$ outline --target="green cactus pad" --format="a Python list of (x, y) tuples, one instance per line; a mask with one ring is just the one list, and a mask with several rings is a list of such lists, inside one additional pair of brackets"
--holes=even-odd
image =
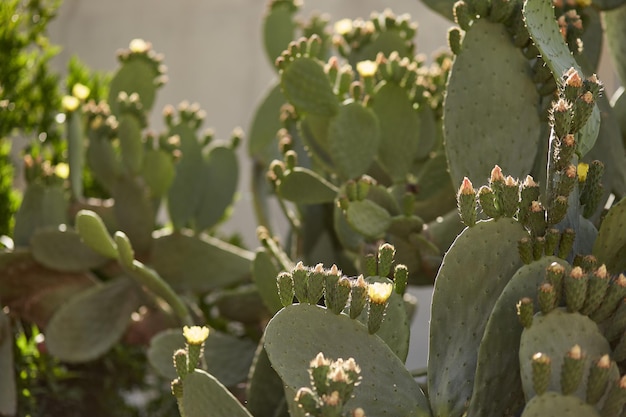
[(73, 272), (80, 272), (99, 267), (105, 263), (107, 259), (93, 250), (82, 242), (79, 234), (75, 230), (41, 229), (35, 232), (31, 240), (31, 248), (34, 259), (38, 262), (47, 267), (58, 271)]
[(452, 22), (454, 21), (453, 8), (454, 4), (457, 0), (425, 0), (423, 3), (431, 9)]
[(289, 417), (288, 407), (282, 381), (277, 373), (272, 367), (266, 351), (263, 347), (263, 343), (261, 340), (250, 371), (248, 383), (246, 388), (247, 394), (247, 408), (253, 415), (258, 416)]
[(532, 380), (531, 357), (539, 351), (552, 359), (552, 377), (547, 390), (554, 391), (560, 391), (560, 370), (563, 363), (563, 357), (577, 343), (589, 360), (586, 365), (582, 383), (575, 394), (581, 399), (585, 399), (587, 375), (592, 362), (603, 355), (611, 352), (609, 344), (602, 334), (595, 322), (589, 318), (578, 313), (569, 313), (559, 307), (545, 316), (540, 313), (536, 314), (531, 327), (523, 329), (519, 350), (519, 355), (522, 383), (526, 398), (530, 399), (536, 395), (533, 387)]
[(540, 119), (537, 107), (539, 99), (530, 75), (527, 61), (519, 49), (514, 46), (506, 29), (503, 25), (479, 19), (465, 35), (461, 53), (456, 57), (450, 75), (444, 107), (444, 131), (447, 156), (454, 185), (457, 189), (465, 176), (469, 178), (484, 178), (497, 163), (507, 174), (520, 178), (531, 170), (540, 136)]
[(89, 143), (86, 152), (86, 157), (88, 165), (91, 170), (93, 175), (104, 188), (110, 192), (122, 171), (121, 161), (119, 155), (117, 155), (116, 150), (111, 141), (105, 137), (90, 137)]
[(172, 184), (175, 173), (174, 164), (170, 155), (161, 150), (155, 149), (147, 149), (144, 154), (143, 163), (141, 171), (141, 175), (147, 185), (150, 189), (150, 196), (160, 198), (166, 194)]
[[(251, 264), (255, 254), (208, 236), (196, 237), (182, 233), (174, 233), (167, 235), (160, 235), (154, 239), (151, 265), (172, 287), (178, 290), (206, 292), (221, 287), (226, 287), (249, 279)], [(219, 271), (218, 275), (210, 272), (210, 271)]]
[(76, 228), (81, 238), (86, 245), (98, 253), (109, 258), (114, 259), (118, 258), (117, 247), (113, 239), (110, 235), (101, 217), (95, 212), (88, 210), (82, 210), (77, 213), (75, 220)]
[(120, 339), (127, 327), (132, 313), (140, 307), (140, 296), (134, 283), (128, 279), (120, 278), (89, 289), (65, 303), (53, 316), (46, 329), (46, 341), (48, 349), (52, 355), (63, 361), (74, 363), (86, 362), (97, 358), (109, 350)]
[(350, 224), (341, 208), (335, 205), (333, 212), (333, 227), (342, 246), (348, 249), (356, 251), (361, 247), (365, 240), (362, 234), (358, 233)]
[(421, 167), (417, 175), (417, 182), (418, 192), (416, 196), (415, 212), (426, 222), (433, 221), (443, 213), (452, 210), (456, 210), (457, 206), (455, 197), (456, 191), (453, 186), (448, 169), (448, 164), (444, 152), (438, 152), (427, 160)]
[(400, 31), (394, 30), (387, 30), (383, 32), (379, 32), (376, 38), (368, 43), (363, 47), (356, 50), (352, 50), (348, 58), (350, 64), (354, 68), (358, 62), (369, 60), (374, 61), (379, 53), (381, 53), (388, 57), (393, 52), (397, 52), (401, 58), (404, 57), (412, 57), (412, 51), (411, 44), (407, 42), (406, 38)]
[(544, 394), (533, 398), (528, 402), (520, 417), (561, 417), (566, 415), (573, 417), (600, 417), (600, 415), (594, 407), (586, 403), (582, 400), (573, 396), (565, 396), (555, 392), (547, 392)]
[(277, 287), (277, 276), (280, 270), (275, 264), (273, 259), (265, 249), (261, 248), (256, 251), (252, 266), (252, 277), (258, 289), (259, 293), (270, 313), (274, 314), (282, 308), (282, 304), (279, 297)]
[(175, 176), (168, 193), (168, 209), (171, 220), (175, 229), (180, 229), (188, 225), (196, 210), (202, 195), (199, 189), (202, 182), (198, 179), (202, 177), (203, 167), (202, 149), (197, 139), (195, 132), (189, 127), (185, 125), (178, 125), (169, 133), (172, 135), (178, 135), (180, 139), (180, 148), (182, 155), (178, 161), (175, 168)]
[(218, 309), (220, 316), (227, 320), (240, 322), (246, 324), (255, 324), (271, 317), (272, 315), (265, 306), (256, 285), (250, 284), (244, 284), (231, 289), (226, 289), (215, 293), (215, 306)]
[(600, 264), (604, 263), (610, 271), (618, 272), (626, 269), (626, 258), (624, 254), (626, 251), (626, 198), (623, 198), (620, 202), (612, 206), (603, 221), (593, 247), (593, 253), (597, 258)]
[(13, 331), (8, 317), (4, 312), (0, 312), (0, 369), (4, 371), (0, 373), (0, 414), (5, 415), (16, 415), (17, 409), (17, 389), (15, 377), (15, 372), (10, 372), (15, 366), (13, 355)]
[(141, 253), (149, 251), (152, 243), (152, 233), (155, 227), (155, 210), (152, 205), (149, 194), (147, 189), (141, 185), (138, 181), (127, 178), (116, 183), (112, 191), (112, 197), (116, 200), (113, 208), (116, 218), (118, 228), (126, 233), (136, 252)]
[(605, 27), (605, 32), (609, 51), (614, 63), (622, 85), (626, 85), (626, 44), (623, 42), (626, 37), (626, 5), (623, 5), (618, 8), (603, 13), (603, 20)]
[(133, 114), (129, 112), (124, 112), (119, 118), (118, 134), (120, 146), (122, 161), (128, 172), (133, 176), (139, 173), (143, 162), (144, 146), (142, 139), (142, 130), (141, 121)]
[(183, 394), (181, 403), (185, 417), (205, 417), (209, 409), (211, 417), (253, 417), (230, 392), (213, 376), (204, 371), (196, 369), (194, 372), (186, 376), (183, 380)]
[(326, 357), (347, 359), (352, 356), (361, 368), (362, 382), (354, 391), (355, 398), (347, 402), (347, 407), (362, 407), (369, 416), (430, 416), (428, 401), (419, 387), (400, 360), (378, 336), (369, 334), (365, 326), (343, 314), (337, 315), (326, 309), (315, 305), (295, 304), (282, 309), (268, 324), (265, 335), (265, 347), (273, 367), (278, 373), (287, 387), (295, 391), (299, 388), (310, 384), (310, 378), (307, 370), (309, 362), (321, 351)]
[(360, 103), (352, 102), (341, 106), (338, 115), (331, 119), (328, 136), (330, 155), (339, 174), (346, 178), (357, 178), (368, 170), (374, 159), (378, 150), (380, 139), (380, 127), (376, 116), (372, 110), (365, 107)]
[(263, 37), (266, 55), (272, 67), (275, 61), (288, 46), (290, 42), (294, 39), (297, 26), (294, 20), (294, 16), (296, 9), (293, 4), (285, 2), (276, 2), (276, 4), (270, 5), (269, 9), (265, 15), (263, 23)]
[(275, 85), (267, 94), (255, 111), (254, 117), (249, 132), (249, 137), (247, 142), (248, 148), (248, 154), (252, 157), (268, 164), (274, 159), (279, 158), (278, 147), (276, 141), (276, 136), (278, 131), (282, 126), (280, 122), (280, 109), (286, 102), (285, 97), (281, 91), (280, 85)]
[(393, 180), (399, 181), (403, 180), (411, 167), (419, 147), (420, 131), (420, 115), (413, 107), (412, 101), (408, 98), (406, 89), (394, 83), (383, 82), (376, 90), (373, 99), (372, 109), (378, 118), (380, 125), (381, 137), (378, 152), (378, 160)]
[(517, 242), (528, 235), (521, 225), (512, 219), (503, 218), (499, 220), (482, 221), (470, 228), (466, 228), (456, 239), (444, 257), (435, 282), (431, 311), (430, 340), (428, 367), (429, 396), (434, 415), (461, 416), (471, 398), (479, 347), (489, 316), (500, 294), (514, 274), (522, 265), (517, 249)]
[[(575, 68), (582, 76), (583, 72), (570, 52), (567, 45), (559, 31), (559, 28), (554, 16), (554, 7), (551, 2), (546, 2), (542, 0), (529, 0), (524, 2), (523, 13), (527, 28), (533, 41), (541, 53), (542, 57), (552, 72), (554, 78), (558, 83), (563, 74), (570, 68)], [(586, 124), (578, 134), (577, 143), (577, 151), (584, 156), (593, 146), (597, 137), (600, 126), (600, 113), (596, 105), (592, 114)]]
[(357, 201), (350, 202), (346, 211), (346, 219), (352, 228), (359, 233), (368, 238), (377, 238), (382, 237), (391, 224), (392, 218), (388, 211), (379, 205), (370, 200)]
[[(204, 348), (204, 363), (206, 363), (206, 370), (226, 386), (233, 386), (246, 379), (256, 346), (248, 339), (242, 339), (211, 329)], [(147, 355), (150, 364), (164, 377), (168, 379), (173, 379), (177, 377), (172, 358), (175, 350), (185, 348), (185, 339), (180, 329), (169, 329), (155, 335), (151, 340)]]
[(122, 65), (111, 81), (109, 87), (108, 103), (111, 109), (111, 113), (117, 116), (119, 112), (118, 96), (121, 92), (125, 92), (130, 96), (133, 92), (139, 95), (142, 107), (146, 112), (150, 111), (155, 101), (157, 88), (155, 78), (159, 75), (154, 64), (144, 59), (133, 59), (122, 64)]
[(334, 93), (329, 80), (323, 68), (322, 63), (313, 58), (301, 56), (288, 63), (281, 74), (281, 84), (283, 92), (290, 102), (295, 106), (297, 111), (322, 116), (332, 116), (338, 113), (339, 109), (339, 103), (337, 98)]
[(296, 167), (294, 169), (287, 172), (285, 176), (281, 179), (277, 191), (281, 197), (297, 204), (319, 204), (332, 202), (337, 195), (339, 189), (315, 172), (306, 168)]
[(201, 197), (194, 215), (194, 227), (196, 231), (202, 231), (210, 228), (214, 226), (222, 219), (227, 208), (232, 204), (238, 184), (238, 164), (235, 150), (229, 147), (221, 146), (216, 146), (210, 150), (204, 161), (200, 179), (196, 178), (195, 181), (200, 181), (199, 190)]
[(520, 299), (527, 297), (536, 300), (537, 288), (545, 280), (546, 268), (555, 261), (567, 268), (568, 263), (558, 258), (550, 256), (523, 266), (515, 273), (500, 295), (490, 315), (480, 346), (472, 396), (469, 409), (468, 416), (506, 415), (506, 410), (514, 410), (521, 407), (524, 403), (521, 382), (519, 375), (519, 358), (517, 352), (523, 328), (520, 324), (516, 312), (516, 304)]
[(15, 216), (15, 224), (13, 234), (13, 238), (15, 246), (28, 246), (30, 239), (35, 231), (40, 228), (47, 227), (55, 227), (61, 224), (67, 224), (67, 202), (63, 187), (55, 185), (46, 186), (38, 182), (32, 182), (27, 188), (23, 196), (21, 205)]

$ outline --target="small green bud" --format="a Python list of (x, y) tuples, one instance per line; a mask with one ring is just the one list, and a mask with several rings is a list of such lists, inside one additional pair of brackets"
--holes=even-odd
[(612, 280), (611, 281), (605, 297), (598, 309), (589, 317), (596, 322), (600, 323), (610, 317), (622, 301), (626, 296), (626, 275), (622, 274)]
[(300, 303), (309, 303), (308, 288), (308, 276), (309, 272), (304, 266), (302, 262), (298, 262), (298, 263), (291, 272), (293, 280), (295, 295)]
[(562, 232), (558, 250), (557, 256), (562, 259), (566, 259), (571, 251), (572, 250), (575, 238), (575, 232), (572, 228), (567, 228)]
[(363, 275), (359, 275), (357, 279), (352, 282), (350, 298), (350, 309), (349, 314), (352, 319), (356, 319), (361, 313), (367, 302), (367, 285), (364, 279)]
[(520, 190), (520, 201), (518, 219), (523, 225), (527, 225), (529, 212), (533, 201), (538, 201), (540, 196), (540, 191), (539, 186), (529, 174), (522, 184)]
[(585, 315), (591, 315), (599, 307), (602, 302), (609, 287), (610, 280), (607, 271), (606, 266), (603, 264), (591, 275), (588, 282), (587, 297), (581, 313)]
[(547, 282), (542, 284), (539, 288), (538, 295), (538, 300), (540, 311), (545, 315), (552, 311), (556, 307), (557, 297), (555, 289), (553, 285)]
[(562, 86), (562, 90), (564, 97), (568, 102), (573, 103), (579, 95), (583, 82), (579, 74), (575, 68), (571, 67), (564, 74), (562, 78), (563, 81)]
[(589, 273), (596, 269), (598, 260), (597, 259), (594, 255), (586, 255), (581, 258), (580, 266), (583, 270), (585, 273)]
[(329, 59), (328, 63), (325, 67), (325, 71), (327, 74), (330, 81), (331, 86), (334, 86), (336, 83), (338, 78), (339, 70), (338, 60), (336, 56), (334, 56)]
[(407, 285), (408, 281), (408, 269), (405, 265), (401, 264), (397, 264), (394, 269), (394, 282), (395, 290), (399, 295), (403, 295), (406, 290)]
[(352, 180), (348, 180), (345, 185), (345, 190), (347, 198), (351, 201), (356, 201), (358, 200), (357, 193), (357, 186), (356, 181)]
[(453, 13), (455, 21), (459, 26), (462, 30), (467, 31), (471, 26), (473, 21), (473, 17), (471, 15), (468, 4), (463, 0), (459, 0), (454, 3), (453, 9)]
[(318, 264), (313, 270), (308, 272), (307, 293), (311, 304), (316, 304), (324, 294), (325, 274), (321, 264)]
[(610, 343), (616, 340), (626, 332), (626, 299), (621, 301), (619, 306), (614, 314), (610, 319), (608, 326), (604, 332), (606, 338)]
[(516, 215), (519, 207), (519, 184), (517, 180), (510, 176), (506, 176), (502, 190), (501, 203), (500, 210), (505, 217), (512, 217)]
[(566, 167), (564, 171), (560, 176), (556, 191), (558, 195), (567, 196), (571, 193), (573, 189), (577, 182), (577, 170), (575, 165), (571, 164)]
[(338, 96), (342, 97), (350, 92), (350, 87), (354, 79), (354, 73), (349, 65), (344, 65), (346, 66), (341, 67), (340, 71), (338, 89)]
[(331, 363), (330, 359), (325, 358), (322, 352), (319, 352), (314, 359), (310, 362), (309, 369), (310, 378), (313, 386), (316, 392), (320, 395), (328, 393), (328, 376), (330, 372), (331, 368)]
[(541, 236), (536, 236), (538, 237), (533, 238), (532, 251), (533, 249), (533, 259), (535, 260), (539, 260), (544, 255), (545, 243), (545, 238)]
[(460, 28), (453, 27), (448, 30), (447, 35), (448, 44), (451, 51), (454, 55), (459, 55), (461, 51), (462, 40), (462, 36)]
[(554, 199), (550, 208), (548, 211), (548, 218), (547, 223), (551, 225), (555, 225), (561, 222), (565, 217), (567, 213), (568, 207), (568, 197), (560, 195)]
[(490, 187), (486, 186), (482, 186), (478, 192), (478, 199), (482, 210), (484, 214), (491, 218), (499, 218), (500, 214), (496, 206), (496, 202), (494, 192)]
[(552, 285), (556, 293), (556, 306), (560, 305), (561, 300), (563, 291), (563, 284), (565, 273), (565, 268), (560, 264), (556, 262), (552, 262), (546, 269), (546, 281)]
[(88, 210), (80, 210), (76, 216), (75, 222), (77, 230), (83, 242), (89, 247), (100, 254), (108, 258), (115, 259), (118, 257), (118, 250), (116, 244), (109, 234), (105, 225), (100, 216), (95, 212)]
[(525, 328), (529, 328), (532, 324), (534, 315), (534, 307), (532, 299), (527, 297), (523, 297), (516, 305), (518, 318), (520, 322)]
[(466, 176), (462, 182), (457, 194), (457, 203), (459, 214), (463, 223), (469, 227), (475, 225), (477, 216), (476, 209), (476, 192), (473, 187), (471, 182)]
[(547, 256), (551, 256), (555, 255), (556, 250), (558, 246), (560, 238), (560, 230), (553, 228), (551, 228), (546, 231), (545, 238), (545, 253)]
[(320, 415), (321, 411), (320, 405), (319, 401), (317, 397), (311, 389), (307, 387), (302, 387), (296, 392), (295, 400), (298, 405), (298, 407), (303, 409), (306, 414), (314, 416)]
[(591, 92), (585, 92), (576, 99), (573, 103), (573, 113), (574, 113), (572, 121), (571, 128), (572, 133), (578, 132), (587, 122), (592, 113), (593, 109), (595, 105), (595, 98)]
[(626, 376), (622, 376), (620, 380), (613, 383), (607, 396), (601, 411), (600, 415), (605, 416), (619, 416), (623, 412), (624, 406), (626, 403)]
[(395, 254), (395, 250), (394, 246), (388, 243), (383, 243), (385, 244), (380, 245), (378, 252), (378, 275), (383, 277), (387, 277), (389, 275), (394, 258)]
[(377, 274), (377, 262), (376, 255), (372, 254), (367, 254), (364, 258), (364, 268), (366, 276), (376, 276)]
[(518, 251), (521, 259), (524, 264), (530, 264), (534, 260), (533, 253), (533, 243), (531, 237), (524, 237), (518, 241)]
[(183, 349), (179, 349), (174, 353), (173, 358), (174, 364), (177, 374), (181, 379), (185, 377), (189, 373), (188, 356), (187, 351)]
[(297, 165), (297, 153), (293, 150), (287, 150), (284, 155), (285, 166), (283, 167), (287, 170), (293, 170)]
[(564, 285), (566, 304), (568, 311), (573, 312), (577, 312), (581, 310), (584, 304), (587, 292), (587, 284), (588, 280), (587, 276), (580, 267), (575, 267), (571, 270), (570, 274), (565, 277)]
[(375, 183), (374, 179), (368, 176), (364, 175), (356, 181), (356, 201), (363, 201), (368, 195), (372, 185)]
[(546, 355), (542, 353), (537, 353), (532, 356), (532, 375), (533, 387), (537, 395), (541, 395), (546, 392), (551, 378), (551, 359)]
[(573, 115), (571, 103), (561, 97), (558, 101), (554, 102), (550, 111), (550, 121), (554, 129), (555, 134), (557, 138), (562, 138), (569, 134), (572, 121), (572, 115)]
[(278, 275), (277, 280), (278, 292), (281, 303), (284, 307), (293, 304), (294, 290), (294, 284), (293, 279), (291, 273), (287, 272), (282, 272)]
[(528, 222), (527, 226), (529, 230), (533, 236), (541, 236), (545, 234), (546, 227), (545, 210), (542, 205), (539, 201), (533, 201), (531, 204), (528, 216)]
[(626, 331), (624, 331), (621, 336), (618, 342), (613, 350), (613, 359), (618, 363), (623, 361), (626, 360)]
[(609, 355), (605, 354), (590, 367), (589, 374), (587, 381), (586, 402), (592, 405), (597, 404), (604, 395), (608, 386), (610, 369), (611, 367), (611, 361)]
[(561, 369), (561, 390), (564, 395), (569, 395), (575, 392), (580, 385), (583, 376), (585, 361), (583, 353), (579, 345), (574, 345), (565, 356), (562, 368)]
[(576, 149), (576, 142), (574, 134), (566, 134), (563, 138), (554, 140), (553, 149), (554, 153), (553, 158), (555, 162), (555, 166), (557, 171), (562, 171), (570, 165)]

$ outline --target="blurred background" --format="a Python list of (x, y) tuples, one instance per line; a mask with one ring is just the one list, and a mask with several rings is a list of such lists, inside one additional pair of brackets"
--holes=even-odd
[[(262, 17), (267, 6), (265, 0), (112, 0), (102, 1), (64, 0), (57, 17), (50, 26), (50, 37), (52, 42), (62, 47), (62, 52), (54, 59), (54, 69), (63, 72), (70, 57), (75, 54), (93, 70), (114, 70), (117, 66), (115, 50), (126, 47), (133, 38), (141, 38), (151, 42), (156, 51), (164, 54), (170, 80), (160, 91), (150, 125), (159, 130), (162, 126), (160, 111), (166, 104), (176, 105), (182, 101), (197, 102), (207, 113), (204, 127), (214, 127), (217, 138), (227, 138), (236, 126), (248, 131), (256, 106), (269, 88), (275, 83), (276, 75), (263, 50), (261, 37)], [(431, 56), (437, 49), (447, 48), (446, 31), (453, 24), (428, 9), (417, 0), (308, 0), (299, 14), (305, 19), (315, 12), (327, 12), (332, 22), (344, 18), (367, 18), (373, 10), (381, 12), (387, 7), (397, 15), (407, 13), (419, 24), (417, 38), (418, 52)], [(250, 249), (258, 245), (255, 235), (256, 222), (253, 215), (249, 183), (251, 173), (245, 143), (240, 148), (240, 195), (231, 217), (222, 232), (240, 234)], [(411, 369), (425, 366), (427, 358), (427, 328), (431, 290), (413, 288), (411, 292), (418, 297), (420, 306), (414, 323), (407, 367)], [(605, 62), (600, 77), (605, 83), (609, 97), (614, 89), (615, 79), (609, 62)]]

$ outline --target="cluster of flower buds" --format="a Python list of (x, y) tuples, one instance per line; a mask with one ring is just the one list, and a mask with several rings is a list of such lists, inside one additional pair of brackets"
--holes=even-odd
[(328, 359), (320, 352), (310, 363), (309, 371), (311, 382), (311, 387), (302, 387), (297, 391), (295, 399), (299, 407), (303, 409), (307, 414), (316, 417), (365, 417), (364, 411), (360, 408), (344, 412), (344, 406), (347, 401), (352, 398), (354, 389), (361, 381), (361, 370), (352, 357), (344, 361), (341, 357), (335, 361)]

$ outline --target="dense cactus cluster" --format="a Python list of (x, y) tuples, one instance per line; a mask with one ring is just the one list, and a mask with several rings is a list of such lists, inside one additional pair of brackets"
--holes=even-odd
[[(626, 72), (623, 43), (625, 3), (620, 0), (549, 2), (542, 0), (427, 0), (426, 4), (458, 23), (449, 33), (450, 51), (433, 57), (432, 64), (416, 53), (416, 26), (407, 15), (397, 16), (388, 10), (365, 19), (331, 21), (316, 15), (307, 22), (297, 22), (298, 1), (274, 0), (268, 6), (263, 29), (265, 48), (278, 79), (259, 106), (246, 146), (254, 165), (253, 191), (260, 246), (254, 253), (216, 238), (235, 195), (238, 177), (237, 147), (244, 137), (237, 129), (226, 142), (200, 131), (205, 115), (196, 103), (164, 108), (164, 132), (148, 131), (147, 117), (167, 70), (148, 42), (137, 40), (119, 54), (120, 66), (110, 82), (106, 101), (97, 102), (79, 82), (63, 102), (67, 151), (60, 160), (38, 154), (26, 156), (27, 187), (14, 223), (13, 248), (0, 251), (0, 300), (14, 318), (35, 322), (44, 332), (48, 352), (67, 363), (81, 363), (101, 356), (123, 339), (145, 337), (151, 364), (170, 381), (181, 416), (390, 416), (449, 417), (551, 416), (622, 417), (626, 404), (626, 104), (620, 91), (609, 102), (596, 75), (603, 17), (610, 48), (622, 78)], [(433, 284), (427, 370), (421, 383), (405, 367), (415, 300), (406, 291), (409, 284)], [(291, 229), (282, 239), (268, 214), (271, 200), (276, 200)], [(86, 171), (101, 188), (99, 198), (86, 197)], [(7, 361), (6, 344), (0, 336), (0, 366)], [(11, 326), (3, 313), (0, 330)]]

